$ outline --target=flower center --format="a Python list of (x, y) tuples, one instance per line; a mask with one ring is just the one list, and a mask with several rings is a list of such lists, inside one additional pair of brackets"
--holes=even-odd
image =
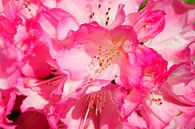
[(106, 68), (111, 65), (111, 64), (114, 59), (119, 53), (119, 49), (116, 47), (115, 46), (109, 49), (103, 49), (103, 48), (101, 45), (98, 50), (98, 51), (97, 55), (93, 57), (89, 67), (90, 68), (91, 80), (91, 81), (97, 78), (98, 75)]

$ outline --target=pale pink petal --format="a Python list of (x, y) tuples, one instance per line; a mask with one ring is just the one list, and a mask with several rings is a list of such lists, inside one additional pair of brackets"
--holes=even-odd
[(163, 30), (165, 23), (165, 13), (163, 11), (159, 10), (155, 10), (153, 11), (149, 10), (149, 12), (146, 8), (146, 10), (143, 10), (140, 12), (132, 14), (130, 14), (127, 16), (127, 20), (125, 24), (129, 24), (133, 26), (138, 35), (138, 38), (140, 42), (144, 42), (150, 39), (155, 37), (157, 35)]
[(23, 101), (22, 105), (21, 106), (21, 111), (23, 111), (23, 112), (27, 110), (28, 108), (32, 108), (32, 107), (36, 109), (43, 109), (49, 102), (47, 100), (37, 93), (32, 91), (28, 89), (20, 89), (20, 92), (24, 94), (23, 95), (27, 96)]
[[(42, 28), (53, 38), (57, 38), (61, 40), (65, 38), (67, 34), (70, 30), (76, 30), (78, 27), (77, 21), (68, 13), (58, 8), (49, 9), (45, 8), (40, 14), (38, 21)], [(60, 34), (63, 33), (65, 34)]]
[(193, 105), (195, 104), (195, 102), (193, 98), (195, 97), (194, 93), (195, 91), (194, 83), (195, 81), (194, 79), (195, 75), (193, 69), (194, 69), (192, 64), (188, 63), (180, 63), (182, 64), (175, 65), (171, 67), (169, 72), (168, 79), (163, 87), (167, 87), (167, 89), (164, 88), (167, 92), (168, 93), (173, 97), (182, 103)]
[(88, 74), (86, 67), (90, 64), (91, 58), (84, 50), (85, 49), (81, 48), (77, 47), (78, 48), (72, 48), (71, 50), (67, 50), (61, 51), (57, 53), (56, 57), (58, 64), (62, 69), (67, 71), (70, 72), (71, 79), (72, 78), (81, 78), (87, 76)]

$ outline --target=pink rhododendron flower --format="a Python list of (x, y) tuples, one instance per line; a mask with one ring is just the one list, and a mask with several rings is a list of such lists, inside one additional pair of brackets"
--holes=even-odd
[[(65, 41), (64, 49), (58, 51), (55, 57), (59, 66), (64, 71), (68, 72), (70, 81), (85, 79), (79, 83), (74, 84), (67, 82), (64, 87), (64, 93), (67, 94), (67, 92), (77, 96), (79, 95), (81, 99), (79, 99), (69, 96), (68, 97), (73, 98), (73, 100), (65, 98), (64, 102), (60, 103), (63, 110), (62, 114), (65, 114), (65, 120), (60, 119), (70, 128), (74, 125), (67, 121), (75, 121), (69, 114), (73, 115), (71, 108), (78, 105), (83, 105), (83, 109), (77, 109), (81, 112), (87, 112), (77, 116), (83, 118), (83, 122), (78, 121), (77, 128), (81, 128), (86, 124), (91, 128), (96, 128), (93, 126), (103, 126), (94, 124), (89, 121), (89, 125), (86, 121), (88, 114), (92, 109), (90, 102), (96, 106), (96, 110), (103, 110), (102, 107), (98, 107), (99, 103), (99, 96), (100, 96), (101, 101), (105, 101), (106, 106), (108, 101), (113, 98), (105, 98), (105, 100), (103, 96), (107, 96), (108, 93), (105, 94), (105, 91), (99, 91), (101, 87), (100, 85), (94, 84), (94, 82), (99, 81), (113, 82), (119, 84), (128, 89), (134, 87), (142, 90), (143, 94), (147, 93), (150, 89), (155, 87), (162, 79), (166, 70), (167, 63), (153, 50), (143, 46), (137, 44), (136, 36), (134, 30), (129, 26), (120, 26), (112, 30), (107, 30), (99, 26), (95, 23), (92, 24), (88, 24), (82, 25), (78, 31), (70, 33), (67, 38), (69, 39)], [(87, 86), (89, 89), (84, 93), (80, 94), (77, 90), (82, 89)], [(107, 129), (108, 128), (117, 128), (118, 125), (110, 125), (107, 121), (108, 125)], [(106, 108), (102, 116), (102, 118), (97, 118), (103, 121), (104, 121), (104, 117), (109, 117), (104, 114), (106, 112)], [(72, 100), (73, 104), (71, 107), (67, 106), (66, 109), (64, 106), (71, 102)], [(89, 102), (84, 103), (88, 97), (91, 98)], [(117, 115), (116, 122), (118, 121), (120, 115)], [(98, 90), (99, 92), (91, 94), (90, 93)], [(129, 34), (133, 37), (127, 38)], [(64, 60), (68, 61), (70, 63), (66, 63)], [(98, 117), (96, 112), (96, 116), (94, 119)], [(108, 82), (103, 85), (108, 85)], [(158, 66), (161, 69), (157, 69)], [(57, 111), (59, 110), (57, 105)], [(146, 56), (149, 58), (144, 58)], [(91, 118), (92, 122), (94, 120)], [(102, 102), (99, 104), (102, 105)], [(115, 106), (116, 108), (119, 106)]]
[(173, 1), (164, 0), (155, 5), (153, 9), (157, 9), (160, 7), (158, 6), (163, 6), (167, 8), (162, 9), (166, 12), (165, 18), (166, 22), (164, 30), (157, 36), (154, 39), (150, 40), (146, 43), (144, 43), (148, 46), (153, 48), (161, 54), (163, 58), (164, 58), (169, 62), (169, 66), (173, 65), (175, 63), (189, 61), (189, 55), (188, 44), (189, 46), (193, 40), (194, 42), (194, 35), (193, 37), (194, 31), (193, 26), (194, 26), (193, 22), (194, 22), (191, 16), (193, 14), (195, 6), (194, 5), (190, 6), (187, 6), (183, 1), (179, 0)]
[(94, 0), (93, 1), (81, 0), (76, 0), (70, 1), (62, 0), (57, 3), (57, 7), (58, 7), (68, 12), (74, 16), (79, 22), (80, 24), (87, 23), (95, 21), (99, 23), (101, 25), (105, 27), (107, 26), (113, 28), (117, 26), (118, 25), (123, 23), (125, 17), (125, 13), (127, 14), (131, 12), (137, 12), (139, 7), (139, 4), (143, 1), (141, 0), (132, 0), (130, 4), (128, 0), (115, 1), (109, 0), (96, 1)]
[(0, 114), (0, 129), (31, 129), (35, 128), (42, 129), (191, 129), (195, 128), (195, 94), (194, 96), (195, 83), (194, 79), (195, 75), (194, 67), (195, 63), (195, 4), (186, 4), (194, 1), (176, 0), (69, 0), (2, 0), (0, 3)]
[[(74, 93), (67, 98), (67, 99), (63, 100), (56, 105), (56, 112), (58, 112), (58, 117), (61, 117), (61, 121), (66, 125), (68, 129), (73, 127), (78, 128), (122, 128), (122, 121), (120, 121), (120, 118), (119, 113), (117, 109), (116, 103), (114, 103), (113, 99), (114, 95), (112, 95), (112, 90), (114, 90), (114, 86), (107, 86), (99, 91), (87, 91), (90, 89), (86, 89), (86, 92), (83, 92), (83, 90), (79, 91), (81, 93)], [(96, 81), (89, 85), (96, 86), (94, 85), (101, 87), (101, 85), (109, 85), (109, 83), (102, 82), (98, 81)], [(110, 119), (115, 119), (111, 121)], [(81, 107), (79, 106), (82, 105)]]
[(165, 23), (165, 15), (166, 15), (164, 11), (160, 10), (152, 10), (150, 6), (154, 6), (153, 3), (154, 5), (153, 1), (152, 3), (148, 3), (148, 4), (144, 9), (139, 12), (135, 13), (132, 13), (128, 14), (126, 19), (125, 24), (128, 24), (133, 26), (138, 36), (138, 38), (140, 42), (144, 42), (150, 39), (155, 37), (159, 33), (163, 30)]

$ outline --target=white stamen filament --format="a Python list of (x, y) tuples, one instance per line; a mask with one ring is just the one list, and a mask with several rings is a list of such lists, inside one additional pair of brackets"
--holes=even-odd
[(98, 93), (87, 96), (86, 101), (88, 104), (87, 110), (84, 117), (83, 123), (82, 126), (83, 124), (83, 129), (87, 129), (88, 126), (87, 121), (88, 116), (90, 111), (93, 110), (94, 110), (95, 116), (97, 117), (103, 113), (104, 105), (105, 107), (106, 97), (106, 93), (102, 92)]

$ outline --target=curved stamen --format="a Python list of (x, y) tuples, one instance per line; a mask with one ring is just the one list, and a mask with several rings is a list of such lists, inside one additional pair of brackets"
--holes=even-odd
[(88, 127), (87, 119), (90, 111), (94, 110), (95, 116), (97, 117), (103, 113), (103, 111), (106, 101), (106, 93), (102, 92), (98, 93), (90, 95), (87, 96), (86, 101), (88, 104), (87, 110), (84, 116), (83, 124), (81, 125), (83, 125), (83, 129), (87, 129)]

